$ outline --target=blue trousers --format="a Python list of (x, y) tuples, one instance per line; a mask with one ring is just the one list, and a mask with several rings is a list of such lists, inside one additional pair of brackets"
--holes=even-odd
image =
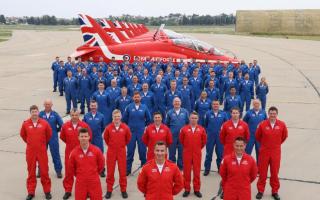
[(102, 135), (98, 136), (93, 134), (92, 142), (91, 143), (96, 146), (100, 149), (103, 154), (104, 151), (104, 147), (103, 142)]
[(258, 96), (258, 98), (261, 102), (261, 106), (264, 111), (266, 108), (266, 96)]
[(218, 133), (208, 132), (207, 131), (208, 140), (207, 138), (206, 151), (206, 156), (205, 160), (204, 165), (206, 171), (211, 169), (212, 158), (213, 156), (214, 149), (217, 157), (216, 159), (216, 163), (218, 170), (219, 170), (223, 155), (223, 146), (220, 141)]
[[(179, 133), (173, 133), (173, 142), (169, 147), (169, 160), (170, 160), (178, 165), (179, 169), (183, 169), (183, 161), (182, 159), (183, 147), (179, 140)], [(176, 159), (176, 153), (178, 149), (178, 159)]]
[(58, 83), (58, 75), (55, 73), (53, 73), (53, 89), (56, 90)]
[(142, 136), (144, 131), (144, 127), (134, 128), (136, 127), (130, 128), (132, 135), (132, 137), (128, 145), (127, 146), (127, 172), (129, 172), (131, 173), (132, 168), (132, 164), (134, 160), (134, 156), (135, 152), (136, 144), (138, 144), (138, 148), (139, 158), (141, 162), (141, 166), (145, 164), (146, 162), (146, 147), (144, 143), (142, 141)]
[(52, 136), (48, 143), (49, 147), (53, 162), (55, 171), (58, 173), (61, 173), (62, 169), (62, 164), (59, 149), (59, 142), (58, 133), (53, 131)]
[(80, 100), (81, 104), (80, 107), (81, 111), (83, 111), (84, 113), (85, 109), (85, 103), (86, 103), (88, 111), (89, 113), (90, 109), (90, 93), (80, 93)]
[(257, 162), (258, 160), (259, 155), (260, 143), (259, 145), (258, 141), (256, 141), (254, 134), (255, 133), (251, 134), (250, 138), (246, 146), (246, 149), (245, 150), (247, 154), (251, 155), (254, 147), (255, 147), (256, 157)]
[(65, 94), (65, 95), (67, 107), (66, 110), (67, 108), (67, 112), (69, 112), (71, 108), (71, 100), (72, 102), (73, 108), (76, 109), (77, 109), (77, 99), (76, 94), (66, 93)]
[(243, 95), (241, 95), (242, 105), (241, 111), (242, 110), (243, 112), (244, 108), (244, 105), (246, 107), (246, 111), (248, 111), (250, 109), (251, 101), (251, 96)]
[(63, 94), (64, 89), (63, 80), (61, 81), (62, 80), (58, 80), (58, 88), (61, 95)]

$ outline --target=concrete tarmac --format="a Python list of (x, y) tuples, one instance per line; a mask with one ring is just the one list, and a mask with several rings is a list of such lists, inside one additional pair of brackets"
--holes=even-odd
[[(301, 199), (318, 200), (320, 189), (320, 162), (319, 158), (320, 134), (320, 129), (317, 124), (320, 120), (320, 70), (318, 66), (320, 62), (320, 42), (314, 41), (292, 40), (272, 38), (203, 34), (192, 34), (192, 36), (207, 42), (223, 50), (233, 52), (239, 59), (243, 59), (247, 62), (257, 59), (262, 68), (262, 75), (266, 76), (270, 89), (268, 97), (268, 106), (274, 105), (279, 108), (279, 118), (285, 121), (289, 129), (289, 137), (282, 149), (282, 158), (280, 174), (281, 180), (281, 187), (279, 193), (284, 200), (297, 200)], [(42, 107), (43, 100), (47, 98), (53, 99), (55, 110), (59, 112), (61, 116), (65, 116), (65, 99), (52, 92), (52, 73), (50, 69), (54, 57), (58, 55), (65, 60), (82, 42), (81, 32), (75, 31), (61, 32), (33, 31), (15, 31), (9, 41), (0, 43), (0, 125), (2, 130), (0, 134), (0, 169), (1, 173), (0, 186), (0, 199), (16, 200), (25, 199), (27, 194), (25, 185), (27, 174), (25, 158), (25, 144), (19, 136), (20, 125), (29, 115), (28, 109), (30, 105), (36, 104)], [(201, 176), (203, 199), (208, 200), (218, 193), (220, 177), (216, 172), (212, 172), (208, 177)], [(143, 198), (142, 194), (137, 190), (136, 181), (139, 165), (137, 151), (134, 164), (135, 173), (128, 178), (128, 187), (129, 199), (135, 200)], [(51, 159), (49, 154), (50, 170), (50, 175), (52, 179), (52, 193), (55, 200), (62, 199), (63, 193), (62, 180), (56, 178)], [(39, 178), (35, 200), (45, 199)], [(119, 188), (116, 184), (112, 199), (121, 199)], [(267, 183), (264, 199), (272, 199), (270, 193), (270, 187)], [(64, 153), (64, 145), (61, 141), (60, 151), (63, 161)], [(252, 199), (257, 191), (255, 182), (252, 186)], [(105, 179), (101, 179), (103, 186), (103, 193), (106, 193)], [(181, 192), (175, 199), (184, 199)], [(192, 193), (188, 199), (197, 199)], [(217, 170), (213, 162), (212, 171)]]

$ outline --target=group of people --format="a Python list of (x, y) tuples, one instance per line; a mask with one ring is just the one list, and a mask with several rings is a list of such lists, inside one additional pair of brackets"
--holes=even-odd
[[(184, 188), (183, 197), (189, 197), (191, 190), (191, 180), (193, 175), (193, 194), (201, 199), (201, 167), (202, 149), (206, 147), (206, 157), (204, 163), (204, 176), (209, 176), (214, 150), (217, 158), (216, 164), (222, 179), (223, 194), (220, 196), (225, 199), (251, 199), (250, 185), (257, 175), (257, 166), (259, 171), (257, 200), (263, 197), (269, 165), (271, 174), (270, 184), (272, 188), (272, 195), (276, 200), (280, 199), (278, 192), (280, 186), (278, 176), (280, 166), (281, 144), (286, 140), (288, 133), (284, 122), (277, 119), (278, 109), (270, 106), (267, 117), (265, 109), (268, 86), (263, 77), (259, 83), (260, 68), (255, 61), (248, 66), (243, 62), (237, 67), (218, 63), (214, 65), (210, 64), (188, 63), (165, 63), (148, 61), (141, 63), (136, 60), (131, 64), (125, 61), (121, 64), (112, 61), (104, 68), (103, 62), (95, 63), (91, 61), (74, 63), (70, 58), (71, 67), (75, 65), (80, 76), (75, 75), (70, 67), (57, 59), (52, 65), (55, 79), (56, 67), (65, 69), (67, 77), (63, 79), (63, 86), (58, 82), (60, 94), (65, 95), (67, 102), (67, 113), (70, 113), (71, 120), (64, 123), (58, 113), (52, 110), (52, 101), (48, 99), (44, 104), (44, 110), (40, 112), (37, 106), (30, 106), (31, 117), (22, 124), (21, 136), (27, 144), (28, 177), (27, 182), (28, 195), (27, 200), (33, 199), (35, 192), (37, 162), (46, 198), (51, 200), (50, 179), (48, 175), (48, 160), (46, 150), (49, 145), (57, 177), (62, 178), (62, 168), (59, 150), (59, 130), (61, 140), (66, 143), (65, 156), (65, 176), (63, 182), (65, 193), (62, 199), (68, 199), (71, 195), (75, 176), (75, 199), (102, 199), (102, 191), (99, 176), (105, 177), (105, 167), (107, 171), (107, 191), (104, 197), (108, 199), (112, 197), (116, 162), (119, 172), (119, 181), (122, 198), (127, 198), (127, 176), (131, 174), (135, 150), (137, 145), (140, 163), (142, 168), (137, 181), (138, 188), (144, 195), (146, 199), (171, 199)], [(250, 155), (254, 147), (256, 151), (257, 163)], [(77, 101), (81, 102), (81, 110), (77, 110)], [(85, 113), (84, 104), (88, 102), (88, 112)], [(108, 148), (104, 157), (104, 142)], [(88, 89), (88, 96), (84, 95), (84, 88)], [(98, 79), (92, 78), (98, 70)], [(81, 122), (80, 113), (84, 114)], [(71, 109), (70, 101), (74, 101)], [(254, 68), (257, 72), (250, 72)], [(186, 76), (179, 76), (185, 72)], [(223, 103), (225, 108), (220, 108)], [(222, 81), (226, 74), (227, 78)]]

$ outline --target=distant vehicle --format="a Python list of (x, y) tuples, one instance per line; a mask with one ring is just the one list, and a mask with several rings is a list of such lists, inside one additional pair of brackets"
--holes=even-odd
[(225, 55), (219, 50), (211, 45), (191, 37), (188, 37), (168, 29), (164, 29), (164, 25), (161, 25), (155, 32), (150, 32), (144, 25), (140, 25), (123, 22), (112, 22), (104, 19), (99, 22), (103, 25), (102, 26), (90, 16), (83, 14), (79, 14), (79, 20), (83, 38), (84, 40), (84, 44), (76, 49), (76, 51), (70, 56), (76, 58), (81, 57), (82, 60), (88, 60), (91, 56), (95, 62), (102, 56), (105, 62), (109, 62), (113, 56), (118, 63), (125, 59), (132, 62), (137, 56), (141, 62), (149, 59), (152, 61), (160, 60), (164, 62), (171, 60), (176, 63), (181, 59), (185, 62), (189, 62), (194, 59), (198, 62), (204, 62), (208, 59), (208, 62), (216, 63), (218, 60), (222, 63), (227, 63), (231, 62), (236, 65), (240, 62), (235, 58)]

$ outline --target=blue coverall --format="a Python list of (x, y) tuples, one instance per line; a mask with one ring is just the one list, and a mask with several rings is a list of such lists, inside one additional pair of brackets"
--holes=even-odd
[(59, 66), (59, 62), (55, 61), (56, 62), (53, 62), (51, 66), (51, 70), (53, 71), (53, 89), (56, 91), (58, 83), (58, 76), (57, 69), (58, 69), (60, 65)]
[(80, 105), (81, 112), (85, 112), (85, 102), (89, 113), (90, 109), (90, 100), (92, 93), (92, 83), (90, 78), (87, 74), (87, 76), (81, 76), (79, 79), (79, 90), (81, 106)]
[(206, 171), (210, 171), (214, 147), (216, 152), (217, 160), (216, 158), (217, 169), (221, 168), (220, 167), (220, 164), (222, 160), (223, 152), (223, 146), (220, 141), (220, 132), (222, 124), (228, 120), (228, 114), (225, 112), (221, 110), (218, 111), (216, 116), (213, 111), (214, 110), (210, 110), (206, 112), (205, 117), (205, 121), (204, 126), (206, 129), (207, 137), (206, 152), (206, 156), (204, 164), (205, 170)]
[(208, 98), (207, 98), (203, 100), (202, 99), (198, 99), (195, 103), (195, 105), (194, 109), (199, 115), (199, 119), (198, 123), (202, 126), (204, 126), (204, 122), (205, 114), (209, 109), (210, 111), (211, 105), (211, 100)]
[(73, 109), (77, 109), (77, 100), (78, 86), (78, 82), (76, 78), (75, 77), (71, 77), (71, 78), (66, 77), (63, 82), (64, 89), (65, 91), (65, 95), (67, 106), (66, 111), (67, 109), (67, 113), (70, 112), (71, 106), (71, 102), (72, 100)]
[(238, 107), (240, 109), (242, 108), (242, 104), (241, 97), (238, 95), (233, 96), (229, 95), (225, 98), (224, 105), (224, 111), (226, 111), (228, 115), (229, 114), (230, 114), (231, 109), (234, 107)]
[(64, 87), (64, 80), (66, 77), (66, 69), (64, 67), (60, 66), (59, 66), (57, 70), (58, 82), (58, 84), (59, 92), (61, 96), (63, 95)]
[(94, 117), (93, 116), (92, 112), (89, 112), (84, 115), (83, 120), (85, 122), (88, 124), (92, 132), (92, 136), (91, 143), (96, 146), (103, 152), (104, 152), (104, 148), (102, 135), (105, 127), (104, 120), (104, 115), (98, 111)]
[(136, 146), (136, 143), (138, 143), (138, 148), (139, 158), (141, 162), (141, 166), (145, 164), (146, 162), (146, 147), (143, 143), (142, 140), (142, 136), (144, 132), (145, 127), (151, 122), (151, 116), (149, 111), (146, 105), (142, 104), (140, 104), (137, 110), (136, 106), (134, 102), (130, 104), (129, 104), (126, 109), (123, 117), (123, 121), (128, 125), (130, 129), (132, 134), (132, 138), (127, 146), (127, 173), (131, 173), (132, 165), (134, 159), (134, 155)]
[(250, 108), (251, 103), (251, 99), (254, 99), (254, 82), (250, 80), (246, 81), (247, 80), (242, 80), (244, 81), (241, 81), (239, 89), (242, 103), (242, 107), (241, 110), (243, 110), (245, 104), (246, 108), (246, 110), (247, 112)]
[(165, 98), (166, 112), (169, 112), (167, 111), (173, 108), (173, 100), (175, 97), (179, 97), (181, 101), (182, 97), (182, 96), (181, 92), (176, 89), (173, 93), (171, 90), (167, 90), (165, 94)]
[(269, 90), (268, 86), (265, 85), (260, 83), (260, 84), (257, 85), (256, 90), (256, 95), (257, 97), (261, 102), (262, 109), (265, 110), (266, 107), (267, 95), (269, 91)]
[(183, 86), (178, 87), (178, 89), (181, 93), (181, 107), (186, 109), (189, 113), (193, 110), (195, 98), (194, 99), (194, 94), (191, 86), (189, 85), (185, 85), (187, 86), (181, 85)]
[[(179, 137), (180, 129), (184, 126), (189, 123), (189, 112), (185, 109), (180, 107), (180, 111), (178, 115), (174, 109), (169, 110), (166, 116), (165, 120), (165, 124), (170, 128), (173, 138), (173, 142), (169, 147), (169, 160), (177, 164), (180, 169), (183, 169), (183, 165), (182, 154), (183, 149), (182, 145), (179, 140)], [(176, 160), (176, 152), (178, 149), (178, 157)]]
[(92, 99), (96, 101), (98, 105), (98, 112), (102, 113), (104, 116), (104, 124), (107, 125), (108, 125), (108, 123), (106, 117), (110, 115), (110, 113), (108, 113), (108, 109), (107, 109), (110, 103), (110, 98), (108, 93), (104, 90), (104, 91), (100, 93), (99, 89), (98, 91), (94, 92), (93, 96), (92, 94)]
[(253, 147), (255, 147), (256, 155), (257, 162), (258, 160), (260, 145), (256, 140), (255, 138), (255, 134), (258, 124), (262, 121), (267, 119), (267, 115), (265, 111), (261, 109), (256, 112), (254, 109), (250, 109), (250, 110), (246, 112), (245, 116), (243, 118), (244, 121), (248, 124), (250, 133), (250, 139), (247, 144), (246, 147), (246, 153), (250, 155), (251, 155), (252, 151), (253, 151)]
[(58, 132), (60, 131), (63, 124), (63, 120), (62, 119), (58, 113), (54, 111), (51, 111), (49, 116), (48, 118), (45, 111), (41, 111), (39, 114), (39, 117), (46, 120), (49, 123), (52, 130), (52, 136), (50, 139), (48, 144), (50, 149), (51, 154), (54, 165), (54, 170), (55, 168), (56, 173), (61, 173), (62, 169), (62, 164), (59, 149), (59, 139)]
[(116, 104), (116, 109), (119, 109), (121, 112), (122, 116), (123, 116), (125, 109), (130, 103), (132, 103), (133, 100), (132, 99), (129, 95), (124, 96), (126, 97), (120, 96), (118, 97), (115, 102)]
[[(145, 94), (142, 90), (142, 92), (140, 92), (141, 99), (141, 103), (147, 106), (147, 108), (148, 108), (151, 115), (154, 113), (155, 101), (154, 95), (153, 92), (149, 91)], [(164, 119), (164, 116), (163, 117)]]
[(163, 83), (159, 84), (159, 85), (156, 83), (151, 86), (150, 90), (153, 92), (155, 100), (155, 104), (154, 111), (158, 111), (161, 112), (162, 116), (165, 116), (165, 106), (166, 108), (165, 101), (165, 95), (167, 88)]

